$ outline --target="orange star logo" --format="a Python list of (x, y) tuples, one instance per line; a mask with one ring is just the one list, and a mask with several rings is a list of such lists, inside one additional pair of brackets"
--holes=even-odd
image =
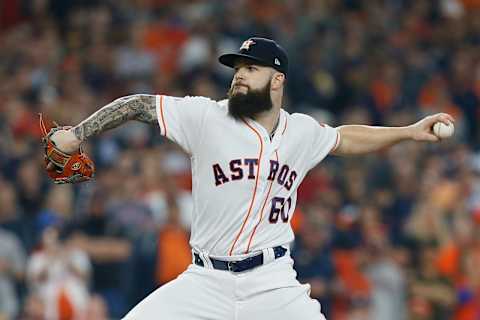
[(255, 44), (255, 41), (254, 41), (250, 39), (245, 41), (244, 41), (241, 47), (240, 46), (240, 50), (244, 50), (242, 49), (249, 50), (250, 48), (250, 46)]

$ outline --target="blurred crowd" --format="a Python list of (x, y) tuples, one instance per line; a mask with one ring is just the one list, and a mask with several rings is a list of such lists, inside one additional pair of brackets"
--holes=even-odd
[(0, 2), (0, 233), (0, 319), (47, 320), (117, 319), (155, 288), (176, 277), (192, 261), (188, 243), (192, 203), (189, 159), (179, 148), (162, 138), (156, 128), (133, 122), (90, 140), (86, 146), (98, 166), (96, 180), (78, 185), (53, 185), (44, 174), (38, 112), (64, 125), (75, 124), (111, 100), (133, 93), (161, 93), (175, 96), (198, 95), (224, 99), (233, 72), (217, 63), (218, 54), (235, 49), (247, 38), (254, 35), (274, 38), (289, 51), (290, 64), (285, 107), (289, 112), (305, 112), (333, 126), (342, 124), (407, 125), (433, 112), (448, 112), (456, 118), (456, 137), (436, 144), (404, 143), (372, 155), (352, 158), (329, 157), (311, 172), (301, 186), (293, 225), (297, 236), (292, 250), (299, 281), (311, 283), (311, 295), (321, 302), (324, 313), (332, 320), (392, 319), (471, 320), (480, 318), (480, 143), (478, 126), (480, 87), (480, 1), (476, 0), (261, 0), (9, 0)]

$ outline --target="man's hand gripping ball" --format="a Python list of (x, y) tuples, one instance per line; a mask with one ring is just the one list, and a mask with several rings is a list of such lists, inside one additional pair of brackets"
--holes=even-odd
[(42, 141), (44, 148), (45, 169), (49, 177), (57, 184), (72, 183), (76, 183), (90, 180), (94, 175), (95, 167), (93, 162), (86, 153), (84, 153), (80, 145), (74, 150), (66, 150), (66, 148), (60, 149), (62, 145), (57, 145), (56, 140), (62, 132), (74, 134), (68, 131), (69, 127), (62, 127), (54, 122), (50, 129), (46, 127), (41, 114), (40, 115), (40, 128), (43, 136)]

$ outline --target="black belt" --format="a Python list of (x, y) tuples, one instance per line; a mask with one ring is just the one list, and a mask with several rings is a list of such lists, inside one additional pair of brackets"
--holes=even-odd
[[(263, 264), (264, 260), (263, 252), (259, 254), (242, 260), (236, 261), (226, 261), (209, 258), (212, 263), (213, 268), (219, 270), (226, 270), (234, 272), (241, 272), (249, 270), (254, 268)], [(278, 246), (273, 248), (275, 259), (277, 259), (285, 255), (287, 249), (281, 246)], [(194, 260), (195, 264), (203, 267), (204, 263), (200, 257), (198, 253), (194, 253)]]

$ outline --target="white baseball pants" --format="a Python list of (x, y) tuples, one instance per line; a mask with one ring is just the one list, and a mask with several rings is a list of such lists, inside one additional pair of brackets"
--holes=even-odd
[(308, 284), (302, 285), (297, 281), (292, 258), (287, 255), (269, 263), (241, 273), (235, 273), (203, 267), (192, 264), (176, 279), (159, 288), (144, 299), (125, 316), (124, 320), (261, 320), (269, 319), (284, 320), (326, 320), (320, 309), (320, 304), (309, 296), (310, 288)]

